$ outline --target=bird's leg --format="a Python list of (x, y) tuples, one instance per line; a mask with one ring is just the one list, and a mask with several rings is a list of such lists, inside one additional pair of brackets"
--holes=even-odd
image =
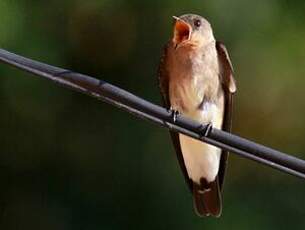
[(177, 119), (178, 115), (180, 115), (180, 112), (179, 111), (174, 109), (171, 107), (170, 106), (169, 112), (171, 113), (172, 121), (175, 123)]
[(200, 126), (199, 130), (203, 137), (207, 137), (211, 131), (213, 127), (212, 126), (212, 122), (208, 122), (207, 124), (203, 125)]

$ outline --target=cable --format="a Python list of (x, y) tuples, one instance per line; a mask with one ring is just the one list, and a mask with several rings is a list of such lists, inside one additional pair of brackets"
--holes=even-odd
[[(147, 101), (128, 92), (104, 81), (93, 78), (89, 76), (49, 65), (39, 62), (14, 54), (0, 48), (0, 61), (8, 64), (25, 71), (53, 81), (60, 85), (91, 96), (106, 102), (112, 105), (128, 112), (142, 119), (148, 120), (156, 124), (205, 142), (223, 149), (227, 150), (240, 156), (260, 163), (292, 175), (305, 179), (305, 161), (298, 158), (259, 144), (232, 134), (209, 126), (204, 124), (200, 124), (183, 116), (178, 116), (174, 123), (171, 112), (162, 107)], [(209, 128), (209, 132), (204, 132)]]

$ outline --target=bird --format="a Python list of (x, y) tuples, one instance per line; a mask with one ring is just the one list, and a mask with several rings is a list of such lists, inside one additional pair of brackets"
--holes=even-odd
[[(159, 85), (164, 105), (173, 115), (173, 123), (179, 115), (183, 115), (202, 124), (207, 124), (212, 127), (224, 130), (230, 132), (232, 116), (233, 95), (236, 91), (236, 84), (233, 74), (233, 68), (226, 48), (223, 43), (215, 40), (211, 25), (204, 17), (194, 14), (185, 14), (178, 17), (174, 16), (173, 32), (173, 36), (166, 44), (163, 51), (159, 65), (158, 76)], [(220, 217), (222, 212), (222, 192), (228, 156), (228, 152), (211, 145), (192, 138), (180, 133), (170, 131), (171, 137), (179, 163), (187, 184), (192, 194), (195, 212), (201, 217)]]

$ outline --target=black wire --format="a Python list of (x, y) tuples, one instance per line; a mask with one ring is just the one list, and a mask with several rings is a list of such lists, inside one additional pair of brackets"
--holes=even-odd
[(178, 116), (175, 122), (173, 122), (172, 113), (164, 108), (149, 102), (128, 92), (106, 82), (78, 73), (31, 60), (4, 50), (0, 48), (0, 61), (41, 77), (46, 78), (66, 87), (89, 95), (104, 101), (128, 112), (140, 118), (148, 120), (156, 124), (181, 133), (229, 151), (243, 157), (260, 163), (295, 176), (305, 179), (305, 161), (290, 155), (278, 151), (226, 132), (212, 128), (204, 136), (204, 130), (209, 129), (208, 125), (200, 124), (187, 118), (182, 116)]

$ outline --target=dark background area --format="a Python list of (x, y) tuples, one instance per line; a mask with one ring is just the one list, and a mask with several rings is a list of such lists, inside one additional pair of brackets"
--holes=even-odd
[[(0, 224), (0, 230), (15, 229), (87, 229), (252, 229), (304, 229), (305, 221), (304, 215), (305, 191), (304, 181), (231, 154), (224, 193), (224, 209), (221, 219), (198, 218), (193, 211), (191, 196), (183, 180), (167, 130), (137, 119), (128, 114), (87, 96), (70, 91), (52, 83), (0, 64)], [(210, 21), (214, 29), (215, 37), (226, 44), (234, 66), (238, 89), (235, 99), (233, 133), (286, 152), (305, 158), (305, 121), (304, 117), (305, 107), (305, 25), (305, 1), (274, 0), (200, 1), (173, 0), (163, 1), (117, 0), (66, 1), (0, 0), (0, 47), (14, 52), (44, 62), (90, 75), (107, 81), (155, 103), (161, 104), (156, 77), (157, 68), (162, 46), (172, 36), (172, 16), (191, 12), (203, 15)]]

